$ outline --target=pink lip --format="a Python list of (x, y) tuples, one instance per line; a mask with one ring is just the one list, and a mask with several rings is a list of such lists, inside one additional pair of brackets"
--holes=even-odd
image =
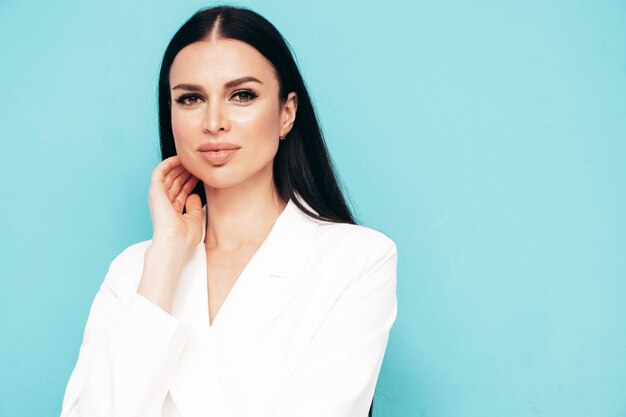
[(224, 164), (230, 160), (236, 152), (241, 147), (237, 145), (229, 143), (205, 143), (198, 147), (198, 151), (202, 153), (206, 160), (211, 164), (215, 166), (220, 166)]
[(211, 152), (230, 150), (235, 150), (240, 148), (240, 146), (230, 143), (214, 143), (208, 142), (210, 143), (205, 143), (201, 145), (196, 149), (199, 151), (213, 151)]

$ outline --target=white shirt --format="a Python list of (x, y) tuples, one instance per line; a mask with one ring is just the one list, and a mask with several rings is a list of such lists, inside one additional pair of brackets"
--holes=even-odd
[(61, 416), (67, 417), (362, 417), (367, 415), (392, 325), (396, 317), (396, 248), (393, 241), (380, 232), (363, 226), (319, 221), (309, 217), (290, 200), (263, 243), (240, 275), (211, 325), (208, 317), (206, 252), (203, 241), (191, 252), (184, 264), (170, 314), (136, 292), (143, 271), (144, 253), (152, 241), (144, 241), (128, 247), (113, 260), (91, 307), (78, 359), (66, 389)]

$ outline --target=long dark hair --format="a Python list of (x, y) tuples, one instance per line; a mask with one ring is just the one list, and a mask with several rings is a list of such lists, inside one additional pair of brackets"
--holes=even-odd
[[(262, 16), (248, 9), (229, 6), (219, 6), (199, 10), (177, 31), (166, 48), (161, 65), (158, 90), (159, 121), (161, 156), (165, 159), (176, 154), (171, 122), (169, 75), (170, 68), (178, 52), (189, 44), (207, 39), (214, 30), (220, 38), (239, 40), (252, 46), (266, 58), (274, 67), (280, 87), (279, 94), (283, 102), (292, 90), (297, 94), (298, 104), (295, 121), (292, 128), (285, 139), (280, 141), (279, 147), (273, 162), (273, 177), (278, 194), (286, 201), (290, 199), (302, 210), (314, 218), (335, 222), (356, 223), (346, 202), (332, 165), (314, 108), (296, 63), (285, 40), (276, 28)], [(194, 189), (205, 205), (206, 198), (202, 182)], [(306, 204), (302, 204), (300, 197)]]

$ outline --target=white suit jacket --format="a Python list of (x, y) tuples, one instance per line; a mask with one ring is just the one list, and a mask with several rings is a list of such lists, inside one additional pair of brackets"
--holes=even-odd
[(186, 259), (170, 315), (136, 292), (142, 274), (145, 251), (151, 240), (129, 246), (113, 260), (91, 307), (77, 361), (66, 388), (61, 417), (306, 417), (366, 417), (373, 396), (390, 329), (396, 318), (396, 248), (393, 241), (380, 232), (363, 226), (325, 222), (309, 218), (290, 200), (265, 240), (241, 274), (211, 325), (208, 317), (206, 256), (204, 244), (199, 244)]

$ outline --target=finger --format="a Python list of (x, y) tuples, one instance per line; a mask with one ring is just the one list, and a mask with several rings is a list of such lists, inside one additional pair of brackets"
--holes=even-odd
[(170, 196), (170, 201), (175, 209), (178, 213), (182, 213), (183, 208), (185, 204), (187, 198), (189, 194), (193, 189), (199, 180), (194, 176), (190, 174), (182, 186), (180, 190), (176, 195)]
[(182, 211), (183, 206), (181, 202), (179, 200), (175, 199), (176, 200), (172, 201), (172, 205), (175, 211), (180, 214)]
[(181, 189), (181, 190), (180, 194), (184, 195), (185, 200), (193, 190), (200, 180), (195, 176), (191, 175), (183, 185)]
[(173, 181), (169, 190), (171, 196), (173, 197), (177, 196), (180, 192), (184, 184), (187, 180), (192, 174), (188, 171), (185, 170), (179, 174)]
[(186, 211), (185, 215), (193, 218), (200, 219), (202, 218), (202, 212), (203, 214), (201, 199), (199, 195), (194, 193), (189, 196), (186, 201)]
[(187, 198), (194, 188), (199, 181), (197, 177), (191, 175), (183, 185), (179, 193), (174, 199), (180, 203), (181, 209)]
[(185, 172), (186, 172), (185, 168), (181, 165), (179, 165), (170, 170), (165, 176), (164, 181), (165, 187), (170, 188), (176, 178)]
[(180, 159), (178, 155), (173, 155), (175, 156), (169, 157), (162, 161), (157, 165), (153, 171), (151, 181), (154, 182), (163, 182), (166, 173), (174, 167), (181, 164)]

